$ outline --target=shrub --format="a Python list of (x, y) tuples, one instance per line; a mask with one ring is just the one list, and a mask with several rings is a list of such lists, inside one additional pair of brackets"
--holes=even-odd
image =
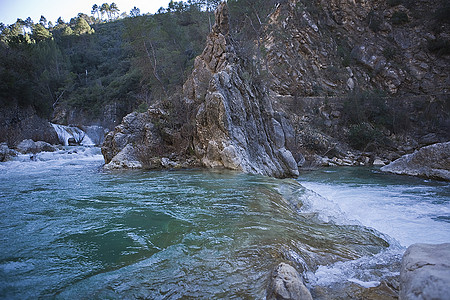
[(387, 4), (392, 7), (399, 5), (402, 3), (402, 0), (387, 0)]
[(351, 125), (349, 129), (349, 133), (348, 137), (350, 146), (356, 149), (361, 150), (366, 150), (370, 146), (385, 145), (385, 138), (381, 131), (373, 127), (372, 124), (364, 122), (364, 123), (357, 124)]
[(391, 18), (391, 20), (392, 24), (397, 25), (401, 25), (409, 22), (409, 18), (406, 12), (405, 12), (398, 11), (394, 12)]
[(449, 55), (450, 53), (450, 41), (448, 40), (444, 40), (440, 39), (442, 40), (430, 40), (428, 43), (428, 50), (439, 55)]
[(383, 23), (383, 20), (374, 10), (370, 11), (367, 17), (367, 20), (369, 28), (374, 32), (378, 32), (380, 29), (381, 24)]
[(146, 102), (142, 102), (137, 108), (136, 111), (139, 113), (143, 113), (147, 111), (148, 109), (148, 104)]
[(391, 47), (386, 47), (388, 48), (383, 49), (383, 51), (382, 53), (384, 57), (388, 60), (392, 60), (397, 54), (397, 50), (395, 48)]

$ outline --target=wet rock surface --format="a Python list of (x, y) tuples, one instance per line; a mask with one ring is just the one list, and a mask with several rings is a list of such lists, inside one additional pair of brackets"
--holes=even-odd
[(441, 300), (448, 299), (450, 291), (450, 243), (436, 245), (426, 244), (414, 244), (409, 247), (405, 253), (402, 260), (402, 266), (400, 276), (400, 291), (399, 300), (429, 300), (434, 299)]
[(280, 263), (273, 271), (270, 278), (270, 283), (267, 291), (267, 295), (266, 299), (271, 300), (279, 300), (283, 299), (290, 300), (313, 300), (311, 294), (304, 284), (303, 280), (298, 272), (291, 266), (285, 263)]
[(17, 151), (14, 150), (9, 148), (7, 144), (8, 143), (0, 143), (0, 162), (8, 161), (9, 160), (13, 157), (17, 155)]

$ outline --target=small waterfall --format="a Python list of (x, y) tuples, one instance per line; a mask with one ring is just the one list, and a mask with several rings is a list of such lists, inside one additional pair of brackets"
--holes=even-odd
[(77, 127), (72, 126), (68, 126), (57, 124), (55, 124), (51, 123), (57, 134), (60, 142), (64, 145), (67, 146), (69, 145), (69, 139), (72, 138), (74, 139), (76, 143), (82, 145), (87, 146), (91, 146), (95, 145), (93, 141), (91, 139), (84, 131)]
[(105, 136), (108, 132), (108, 129), (105, 128), (101, 126), (95, 125), (90, 125), (88, 126), (82, 126), (83, 131), (87, 134), (95, 145), (100, 145), (103, 143)]

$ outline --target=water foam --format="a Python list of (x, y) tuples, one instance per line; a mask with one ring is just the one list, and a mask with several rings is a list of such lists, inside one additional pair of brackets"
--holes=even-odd
[(72, 126), (68, 126), (57, 124), (55, 124), (51, 123), (57, 134), (60, 141), (63, 145), (68, 146), (69, 144), (69, 139), (72, 138), (78, 143), (81, 145), (88, 146), (94, 146), (95, 144), (91, 139), (84, 131), (77, 127)]
[(450, 241), (449, 223), (445, 222), (440, 222), (437, 216), (450, 216), (450, 202), (436, 204), (437, 196), (426, 186), (412, 186), (394, 185), (390, 186), (364, 185), (357, 186), (345, 184), (329, 184), (313, 182), (302, 182), (304, 186), (314, 191), (318, 191), (327, 201), (323, 203), (315, 201), (311, 204), (315, 209), (324, 210), (328, 213), (332, 213), (335, 209), (327, 210), (328, 202), (336, 206), (350, 219), (358, 220), (362, 225), (375, 229), (398, 241), (401, 245), (406, 247), (414, 243), (442, 243)]

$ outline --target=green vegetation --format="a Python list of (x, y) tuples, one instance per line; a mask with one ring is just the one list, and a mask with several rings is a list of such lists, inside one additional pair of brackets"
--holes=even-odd
[(383, 49), (382, 53), (384, 57), (388, 60), (390, 60), (394, 59), (397, 54), (397, 49), (393, 47), (388, 47), (384, 49)]
[[(161, 8), (155, 15), (143, 15), (136, 6), (128, 14), (120, 10), (115, 3), (93, 4), (90, 16), (80, 13), (68, 22), (58, 18), (54, 25), (43, 16), (36, 24), (29, 18), (7, 26), (0, 23), (0, 105), (34, 106), (42, 117), (50, 118), (55, 107), (59, 106), (83, 112), (86, 116), (97, 117), (108, 111), (114, 111), (115, 117), (119, 119), (127, 113), (136, 109), (141, 110), (152, 103), (170, 101), (173, 95), (181, 91), (184, 83), (192, 70), (195, 57), (204, 49), (206, 37), (210, 31), (214, 22), (213, 11), (221, 0), (191, 0), (187, 1), (171, 1), (166, 8)], [(252, 81), (264, 80), (265, 49), (262, 45), (264, 27), (269, 26), (268, 17), (279, 0), (229, 0), (230, 22), (234, 48), (245, 61), (246, 71)]]
[(450, 55), (450, 40), (440, 39), (438, 40), (430, 40), (428, 43), (428, 50), (435, 53), (439, 55)]
[(66, 24), (60, 17), (54, 26), (42, 16), (39, 23), (35, 23), (29, 18), (25, 21), (18, 19), (15, 23), (8, 26), (0, 23), (0, 105), (5, 106), (18, 104), (23, 107), (34, 106), (41, 116), (49, 118), (54, 108), (59, 105), (84, 111), (86, 115), (99, 116), (108, 107), (113, 106), (118, 118), (138, 107), (142, 109), (153, 102), (165, 100), (170, 93), (181, 88), (192, 68), (194, 58), (202, 51), (209, 28), (212, 12), (218, 1), (191, 1), (187, 3), (171, 1), (167, 9), (161, 9), (156, 15), (141, 15), (139, 9), (135, 7), (131, 10), (129, 18), (124, 12), (119, 19), (119, 9), (116, 4), (93, 5), (90, 17), (81, 13)]
[(387, 4), (392, 7), (402, 4), (402, 0), (387, 0)]
[(409, 18), (406, 12), (401, 11), (397, 11), (395, 12), (394, 12), (391, 18), (391, 20), (392, 24), (397, 25), (401, 25), (409, 22)]
[(366, 20), (368, 24), (368, 26), (373, 32), (377, 32), (380, 31), (380, 28), (383, 22), (383, 17), (381, 16), (373, 10), (371, 10), (367, 16)]
[(386, 139), (381, 131), (373, 126), (372, 124), (363, 122), (365, 123), (354, 124), (349, 127), (349, 136), (348, 134), (349, 143), (353, 148), (361, 150), (370, 150), (368, 151), (375, 150), (368, 147), (375, 147), (386, 144)]
[(349, 126), (349, 133), (348, 137), (350, 145), (356, 149), (367, 150), (367, 146), (387, 146), (389, 142), (388, 138), (382, 133), (388, 131), (392, 133), (399, 133), (408, 129), (410, 125), (408, 116), (402, 112), (403, 110), (392, 103), (388, 104), (386, 95), (381, 91), (354, 91), (349, 94), (347, 99), (344, 103), (343, 116), (344, 125)]

